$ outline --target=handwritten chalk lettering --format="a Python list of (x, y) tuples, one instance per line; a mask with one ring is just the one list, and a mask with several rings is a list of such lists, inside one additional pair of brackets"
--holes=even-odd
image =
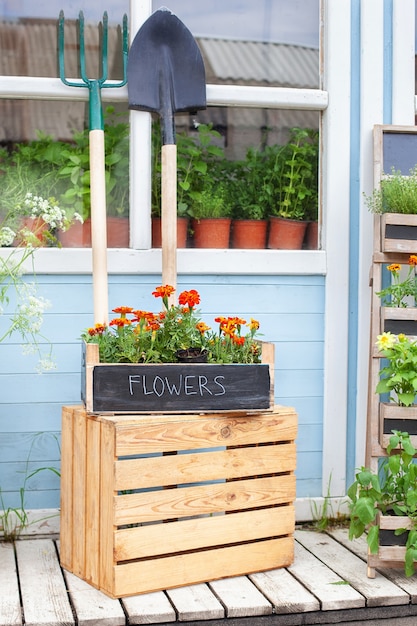
[(187, 396), (196, 395), (203, 397), (204, 395), (219, 396), (226, 394), (225, 376), (218, 375), (211, 379), (204, 375), (186, 375), (180, 374), (174, 378), (173, 377), (146, 374), (142, 375), (128, 375), (128, 382), (129, 392), (130, 396), (143, 394), (143, 396), (156, 395), (157, 397), (170, 396), (179, 396), (183, 395)]

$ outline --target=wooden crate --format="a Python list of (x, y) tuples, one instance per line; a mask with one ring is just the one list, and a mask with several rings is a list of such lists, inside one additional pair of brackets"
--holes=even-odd
[(259, 364), (127, 364), (100, 364), (98, 345), (91, 343), (83, 343), (83, 349), (81, 375), (81, 398), (85, 405), (87, 412), (99, 414), (109, 413), (176, 413), (258, 411), (272, 410), (274, 405), (274, 344), (262, 342), (262, 364)]
[(293, 409), (276, 406), (272, 412), (249, 415), (186, 415), (90, 416), (83, 407), (64, 407), (62, 414), (61, 526), (61, 562), (63, 567), (112, 597), (121, 597), (287, 566), (293, 561), (295, 479), (297, 418)]
[(368, 553), (368, 577), (375, 578), (375, 568), (400, 568), (404, 569), (405, 556), (406, 548), (402, 539), (403, 535), (392, 537), (392, 540), (385, 541), (383, 538), (385, 531), (394, 531), (397, 529), (412, 529), (412, 524), (410, 518), (403, 516), (396, 516), (382, 515), (378, 513), (377, 519), (380, 529), (380, 540), (378, 554), (372, 554)]
[(417, 249), (417, 215), (411, 214), (386, 213), (381, 215), (381, 240), (383, 252), (393, 252), (415, 254)]
[(400, 406), (393, 402), (379, 403), (380, 427), (380, 440), (381, 446), (386, 450), (393, 430), (405, 431), (409, 433), (411, 442), (413, 446), (417, 447), (417, 405), (412, 405), (408, 407)]

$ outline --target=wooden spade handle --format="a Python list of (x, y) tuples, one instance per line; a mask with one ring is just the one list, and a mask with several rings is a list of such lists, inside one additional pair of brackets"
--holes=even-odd
[(161, 150), (161, 163), (162, 167), (161, 178), (161, 223), (162, 245), (162, 283), (171, 285), (176, 289), (177, 275), (177, 260), (176, 256), (177, 240), (177, 146), (174, 144), (164, 144)]
[(105, 164), (105, 157), (104, 134), (103, 130), (90, 130), (89, 138), (90, 179), (91, 209), (92, 255), (93, 289), (94, 317), (94, 323), (108, 324), (108, 290), (107, 267), (107, 244), (106, 211)]

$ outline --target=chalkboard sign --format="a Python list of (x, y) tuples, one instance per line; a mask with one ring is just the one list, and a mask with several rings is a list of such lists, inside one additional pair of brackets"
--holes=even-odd
[(116, 365), (98, 365), (93, 368), (93, 412), (166, 412), (234, 410), (270, 409), (270, 376), (268, 364), (233, 364), (229, 365), (215, 364), (170, 364), (142, 365), (118, 364)]
[(399, 171), (404, 175), (408, 175), (417, 163), (417, 136), (416, 127), (412, 126), (380, 125), (375, 125), (374, 130), (374, 152), (375, 164), (380, 171), (376, 172), (376, 180), (379, 181), (383, 174), (390, 174), (392, 170)]

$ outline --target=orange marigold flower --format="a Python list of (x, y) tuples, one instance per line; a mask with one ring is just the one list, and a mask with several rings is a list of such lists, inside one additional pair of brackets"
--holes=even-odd
[(402, 265), (394, 263), (388, 266), (387, 265), (387, 269), (391, 272), (398, 272), (401, 270), (401, 266)]
[(237, 335), (233, 335), (232, 338), (233, 342), (237, 345), (241, 346), (244, 345), (245, 341), (245, 338)]
[(413, 266), (417, 266), (417, 255), (410, 255), (408, 262), (409, 265)]
[(219, 316), (214, 319), (214, 320), (216, 323), (220, 323), (220, 324), (225, 321), (226, 321), (226, 318), (222, 316)]
[(156, 297), (159, 297), (166, 298), (170, 297), (175, 290), (176, 289), (172, 286), (167, 284), (167, 285), (160, 286), (156, 287), (155, 291), (151, 293)]
[(149, 324), (145, 327), (145, 331), (155, 331), (159, 329), (160, 328), (160, 324), (156, 321), (152, 321), (148, 323)]
[(179, 304), (184, 305), (186, 305), (191, 308), (200, 303), (200, 296), (198, 292), (193, 289), (189, 291), (183, 291), (179, 296), (178, 300)]
[(113, 309), (112, 308), (112, 312), (121, 314), (122, 316), (133, 312), (133, 309), (130, 307), (125, 306), (121, 306)]
[(134, 321), (139, 321), (143, 319), (146, 319), (149, 314), (147, 311), (139, 310), (132, 310), (133, 314), (135, 317)]
[(119, 317), (121, 318), (114, 318), (114, 319), (110, 321), (109, 325), (113, 326), (117, 326), (119, 328), (131, 324), (131, 321), (124, 317)]
[(106, 325), (98, 323), (96, 323), (94, 327), (91, 327), (87, 329), (87, 331), (90, 336), (94, 336), (98, 334), (103, 334), (106, 329)]
[(202, 334), (207, 331), (210, 330), (210, 327), (203, 322), (200, 322), (196, 324), (196, 329)]

